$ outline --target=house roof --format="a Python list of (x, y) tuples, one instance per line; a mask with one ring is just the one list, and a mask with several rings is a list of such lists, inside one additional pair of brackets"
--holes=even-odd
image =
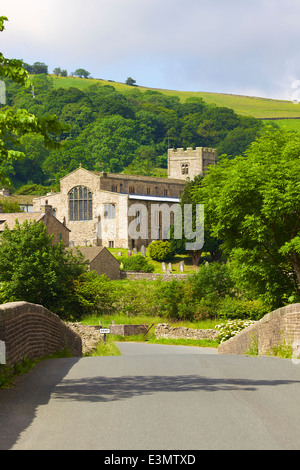
[(20, 205), (33, 205), (33, 199), (37, 196), (29, 195), (12, 195), (8, 196), (0, 196), (0, 206), (1, 204), (1, 203), (6, 202), (14, 203), (15, 202), (19, 204)]
[[(5, 225), (7, 224), (8, 228), (12, 231), (15, 226), (16, 220), (18, 220), (19, 224), (22, 225), (26, 220), (30, 221), (34, 221), (38, 222), (42, 221), (43, 217), (45, 216), (45, 212), (35, 212), (29, 213), (25, 212), (22, 212), (18, 213), (0, 213), (0, 232), (4, 230)], [(70, 230), (55, 217), (52, 215), (58, 223), (62, 225), (62, 226), (70, 232)]]
[[(108, 251), (109, 254), (111, 254), (107, 249), (106, 247), (92, 246), (94, 247), (80, 247), (78, 246), (72, 249), (74, 250), (77, 248), (84, 256), (87, 260), (91, 262), (103, 251)], [(114, 256), (112, 255), (111, 255), (113, 259), (114, 259), (118, 262)]]
[(27, 220), (39, 222), (45, 214), (40, 212), (34, 213), (28, 213), (24, 212), (24, 213), (20, 212), (22, 213), (0, 213), (0, 231), (2, 231), (6, 223), (8, 227), (11, 231), (14, 227), (16, 222), (16, 218), (18, 220), (19, 224), (21, 224), (26, 220)]

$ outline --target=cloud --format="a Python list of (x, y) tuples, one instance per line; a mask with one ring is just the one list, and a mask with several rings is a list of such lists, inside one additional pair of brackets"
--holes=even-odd
[(56, 65), (65, 68), (70, 72), (79, 67), (85, 67), (95, 77), (123, 81), (131, 74), (141, 85), (165, 88), (242, 93), (254, 89), (261, 95), (272, 97), (289, 92), (289, 79), (300, 79), (299, 50), (300, 29), (298, 25), (300, 6), (298, 0), (187, 0), (109, 0), (42, 0), (3, 0), (0, 14), (10, 17), (5, 32), (1, 34), (2, 50), (6, 56), (22, 58), (26, 62), (42, 61), (48, 64), (50, 72)]

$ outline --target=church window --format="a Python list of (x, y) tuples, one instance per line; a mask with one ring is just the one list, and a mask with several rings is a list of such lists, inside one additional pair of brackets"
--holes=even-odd
[(104, 211), (105, 219), (115, 219), (116, 217), (116, 208), (115, 204), (105, 204), (104, 207)]
[(182, 163), (181, 166), (181, 171), (182, 175), (187, 175), (189, 172), (189, 167), (188, 163)]
[(83, 186), (79, 186), (72, 189), (69, 193), (69, 221), (83, 221), (92, 220), (93, 217), (92, 212), (93, 203), (92, 199), (92, 195), (91, 191), (87, 188)]

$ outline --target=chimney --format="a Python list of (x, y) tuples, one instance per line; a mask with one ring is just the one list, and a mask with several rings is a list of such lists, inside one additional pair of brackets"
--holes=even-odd
[(53, 215), (53, 210), (52, 205), (44, 204), (46, 205), (41, 206), (41, 211), (45, 213), (46, 214)]

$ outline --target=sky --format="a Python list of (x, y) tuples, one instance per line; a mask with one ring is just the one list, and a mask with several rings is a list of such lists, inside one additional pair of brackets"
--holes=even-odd
[(173, 90), (229, 93), (280, 99), (300, 99), (300, 0), (294, 0), (25, 0), (1, 0), (0, 16), (7, 16), (6, 29), (1, 33), (0, 50), (6, 58), (16, 58), (30, 64), (38, 61), (46, 63), (50, 74), (56, 66), (67, 70), (69, 75), (78, 68), (86, 69), (92, 77), (124, 83), (130, 76), (141, 86)]

